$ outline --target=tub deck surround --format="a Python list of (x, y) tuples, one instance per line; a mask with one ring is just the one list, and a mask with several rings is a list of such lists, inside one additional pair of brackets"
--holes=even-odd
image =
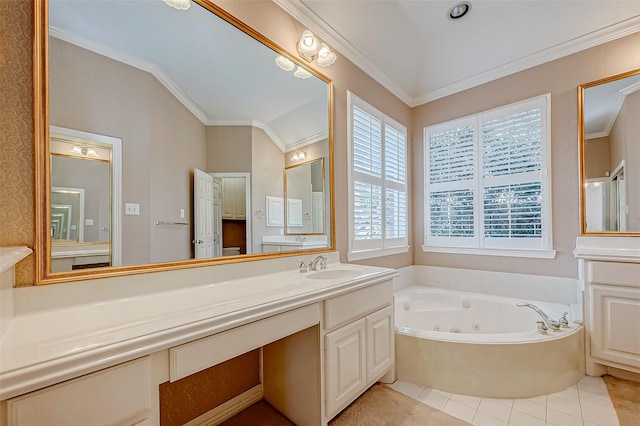
[[(554, 295), (547, 294), (557, 280), (552, 278), (545, 283), (546, 277), (537, 277), (541, 282), (537, 290), (534, 277), (524, 277), (525, 288), (529, 288), (528, 297), (523, 296), (522, 288), (507, 289), (510, 297), (496, 295), (515, 274), (478, 273), (477, 281), (467, 275), (467, 271), (452, 271), (448, 275), (439, 267), (435, 272), (425, 267), (422, 278), (428, 282), (436, 277), (443, 289), (419, 284), (419, 275), (401, 271), (394, 294), (396, 329), (396, 369), (398, 379), (434, 389), (464, 395), (495, 398), (526, 398), (558, 392), (574, 384), (584, 376), (585, 365), (584, 346), (584, 327), (569, 316), (569, 328), (554, 332), (549, 330), (547, 335), (538, 334), (536, 322), (543, 319), (530, 308), (515, 306), (520, 301), (533, 303), (556, 321), (575, 301), (575, 288), (562, 292), (565, 303), (555, 303), (537, 299), (536, 294), (548, 299)], [(476, 282), (483, 292), (479, 293), (458, 290), (465, 287), (473, 287)], [(496, 278), (495, 286), (491, 286), (488, 278)], [(517, 287), (521, 282), (511, 281), (511, 287)], [(459, 282), (460, 276), (469, 278), (463, 283)]]
[[(420, 286), (410, 286), (394, 293), (396, 317), (396, 329), (398, 333), (424, 338), (456, 342), (496, 343), (518, 343), (556, 340), (578, 331), (581, 326), (572, 319), (569, 306), (564, 304), (520, 299)], [(562, 328), (557, 333), (549, 329), (546, 335), (538, 333), (536, 322), (543, 320), (538, 314), (529, 308), (515, 306), (518, 301), (525, 301), (535, 305), (556, 321), (564, 312), (568, 312), (569, 328)]]
[[(354, 290), (392, 279), (398, 273), (393, 269), (335, 263), (329, 263), (327, 270), (343, 270), (356, 271), (340, 278), (312, 279), (296, 269), (184, 288), (130, 296), (126, 294), (92, 302), (16, 313), (1, 341), (0, 356), (0, 401), (5, 399), (91, 372), (288, 311)], [(55, 288), (49, 288), (48, 298), (56, 294)], [(47, 287), (59, 287), (62, 295), (65, 290), (64, 285)]]

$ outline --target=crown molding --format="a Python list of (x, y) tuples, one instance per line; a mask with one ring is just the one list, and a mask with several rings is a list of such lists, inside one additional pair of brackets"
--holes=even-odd
[(279, 6), (331, 45), (346, 58), (396, 96), (410, 107), (415, 107), (489, 82), (527, 69), (634, 33), (640, 31), (640, 16), (634, 17), (616, 24), (529, 55), (492, 69), (435, 90), (422, 93), (413, 96), (402, 89), (388, 76), (380, 70), (337, 32), (319, 17), (300, 0), (272, 0)]
[(329, 25), (321, 19), (300, 0), (272, 0), (276, 4), (318, 36), (360, 69), (408, 105), (411, 106), (412, 96), (397, 85), (394, 81), (381, 71), (352, 45)]

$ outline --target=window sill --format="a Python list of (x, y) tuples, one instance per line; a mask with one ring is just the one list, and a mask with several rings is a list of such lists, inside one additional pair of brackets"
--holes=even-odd
[(347, 257), (348, 261), (353, 261), (386, 256), (404, 253), (407, 253), (411, 247), (408, 244), (407, 246), (397, 247), (385, 249), (378, 249), (349, 252), (347, 253)]
[(556, 255), (556, 250), (527, 250), (505, 249), (491, 249), (469, 248), (447, 247), (432, 247), (423, 245), (422, 248), (423, 252), (427, 252), (453, 254), (480, 255), (493, 256), (514, 257), (529, 258), (554, 259)]

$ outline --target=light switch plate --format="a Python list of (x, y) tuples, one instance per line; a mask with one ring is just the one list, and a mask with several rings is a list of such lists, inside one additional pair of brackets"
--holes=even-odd
[(133, 203), (125, 203), (125, 215), (139, 215), (140, 213), (139, 208), (139, 204)]

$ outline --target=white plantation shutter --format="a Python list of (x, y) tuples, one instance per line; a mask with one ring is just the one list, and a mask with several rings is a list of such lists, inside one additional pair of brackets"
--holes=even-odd
[(353, 166), (355, 171), (377, 177), (381, 177), (382, 173), (382, 130), (381, 121), (357, 107), (353, 108)]
[(468, 247), (476, 245), (476, 207), (477, 202), (476, 155), (476, 121), (471, 119), (463, 119), (430, 128), (425, 133), (425, 162), (428, 166), (425, 174), (427, 197), (427, 205), (425, 210), (427, 241), (428, 245), (455, 247)]
[(497, 249), (547, 250), (550, 246), (549, 223), (549, 188), (547, 175), (548, 95), (425, 129), (425, 201), (425, 242), (427, 246), (454, 247), (471, 247)]
[(353, 216), (355, 233), (353, 237), (357, 240), (382, 240), (382, 187), (357, 181), (354, 181), (354, 212)]
[(408, 245), (407, 151), (406, 128), (402, 126), (353, 95), (349, 93), (350, 125), (350, 158), (351, 162), (350, 179), (351, 204), (350, 209), (350, 252), (377, 250)]

